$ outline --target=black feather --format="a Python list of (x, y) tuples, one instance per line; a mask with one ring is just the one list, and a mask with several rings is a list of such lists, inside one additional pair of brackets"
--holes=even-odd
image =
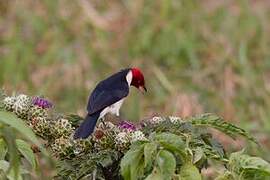
[(100, 114), (100, 112), (97, 112), (91, 115), (87, 114), (87, 116), (86, 116), (84, 121), (83, 122), (76, 131), (74, 135), (74, 139), (82, 138), (84, 139), (91, 135), (93, 132), (98, 119)]
[(127, 82), (126, 77), (130, 69), (125, 69), (115, 74), (100, 82), (93, 91), (90, 96), (88, 102), (87, 108), (88, 114), (83, 122), (76, 131), (74, 137), (74, 139), (81, 138), (86, 138), (93, 133), (96, 123), (100, 116), (100, 113), (107, 107), (117, 102), (127, 96), (129, 92), (129, 86)]
[(87, 109), (88, 113), (92, 114), (109, 106), (115, 103), (128, 95), (129, 91), (129, 86), (126, 79), (126, 76), (130, 69), (125, 69), (115, 74), (100, 82), (93, 91), (89, 98)]

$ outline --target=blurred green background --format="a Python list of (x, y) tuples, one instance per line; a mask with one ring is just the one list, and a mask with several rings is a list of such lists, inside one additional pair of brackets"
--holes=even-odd
[[(270, 0), (252, 0), (154, 0), (150, 1), (142, 0), (57, 0), (0, 0), (0, 83), (9, 94), (14, 91), (34, 95), (44, 95), (53, 101), (56, 105), (57, 110), (68, 113), (77, 113), (84, 115), (88, 96), (90, 92), (98, 82), (107, 76), (123, 68), (135, 66), (141, 68), (146, 77), (148, 92), (144, 97), (133, 88), (129, 97), (122, 108), (122, 116), (134, 121), (158, 114), (166, 115), (185, 116), (206, 112), (212, 112), (223, 116), (226, 120), (234, 123), (248, 130), (259, 139), (265, 152), (270, 148), (270, 16)], [(226, 146), (236, 148), (243, 147), (243, 141), (239, 140), (235, 142), (217, 134)]]

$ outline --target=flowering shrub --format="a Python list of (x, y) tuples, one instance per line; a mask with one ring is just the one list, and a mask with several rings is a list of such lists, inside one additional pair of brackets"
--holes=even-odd
[(208, 161), (215, 161), (225, 165), (222, 173), (215, 179), (265, 179), (270, 178), (270, 165), (265, 161), (257, 157), (251, 157), (241, 152), (234, 153), (228, 155), (221, 144), (209, 133), (207, 127), (214, 128), (234, 138), (237, 136), (242, 136), (253, 142), (257, 143), (255, 139), (242, 129), (224, 121), (219, 117), (212, 114), (205, 114), (198, 116), (184, 119), (177, 117), (155, 117), (145, 120), (139, 124), (123, 121), (116, 123), (104, 120), (97, 125), (95, 131), (89, 138), (85, 139), (73, 140), (74, 131), (83, 119), (76, 115), (64, 115), (58, 114), (53, 111), (53, 104), (49, 101), (41, 97), (32, 97), (21, 94), (14, 96), (7, 96), (2, 99), (3, 110), (13, 113), (24, 121), (32, 129), (35, 134), (43, 140), (45, 146), (57, 160), (57, 173), (54, 179), (79, 179), (83, 178), (90, 179), (146, 179), (150, 180), (161, 179), (202, 179), (201, 170), (208, 167)]

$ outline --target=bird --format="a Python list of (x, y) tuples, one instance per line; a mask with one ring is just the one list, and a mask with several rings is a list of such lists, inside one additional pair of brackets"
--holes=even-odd
[(87, 109), (87, 114), (84, 120), (76, 130), (74, 134), (74, 139), (85, 139), (90, 136), (93, 132), (95, 128), (98, 119), (102, 119), (107, 113), (110, 113), (119, 116), (119, 112), (122, 105), (126, 97), (128, 96), (130, 87), (133, 86), (140, 90), (143, 93), (147, 92), (144, 76), (142, 72), (139, 68), (127, 68), (120, 71), (110, 76), (104, 80), (98, 83), (95, 88), (90, 95), (88, 100)]

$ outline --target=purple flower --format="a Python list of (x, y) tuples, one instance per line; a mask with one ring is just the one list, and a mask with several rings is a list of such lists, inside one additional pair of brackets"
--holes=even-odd
[(118, 126), (119, 128), (124, 129), (131, 131), (135, 131), (136, 130), (136, 126), (130, 122), (126, 121), (123, 121), (119, 123)]
[(51, 108), (53, 105), (51, 102), (43, 98), (39, 97), (34, 97), (32, 103), (33, 101), (33, 104), (40, 107), (44, 109)]

